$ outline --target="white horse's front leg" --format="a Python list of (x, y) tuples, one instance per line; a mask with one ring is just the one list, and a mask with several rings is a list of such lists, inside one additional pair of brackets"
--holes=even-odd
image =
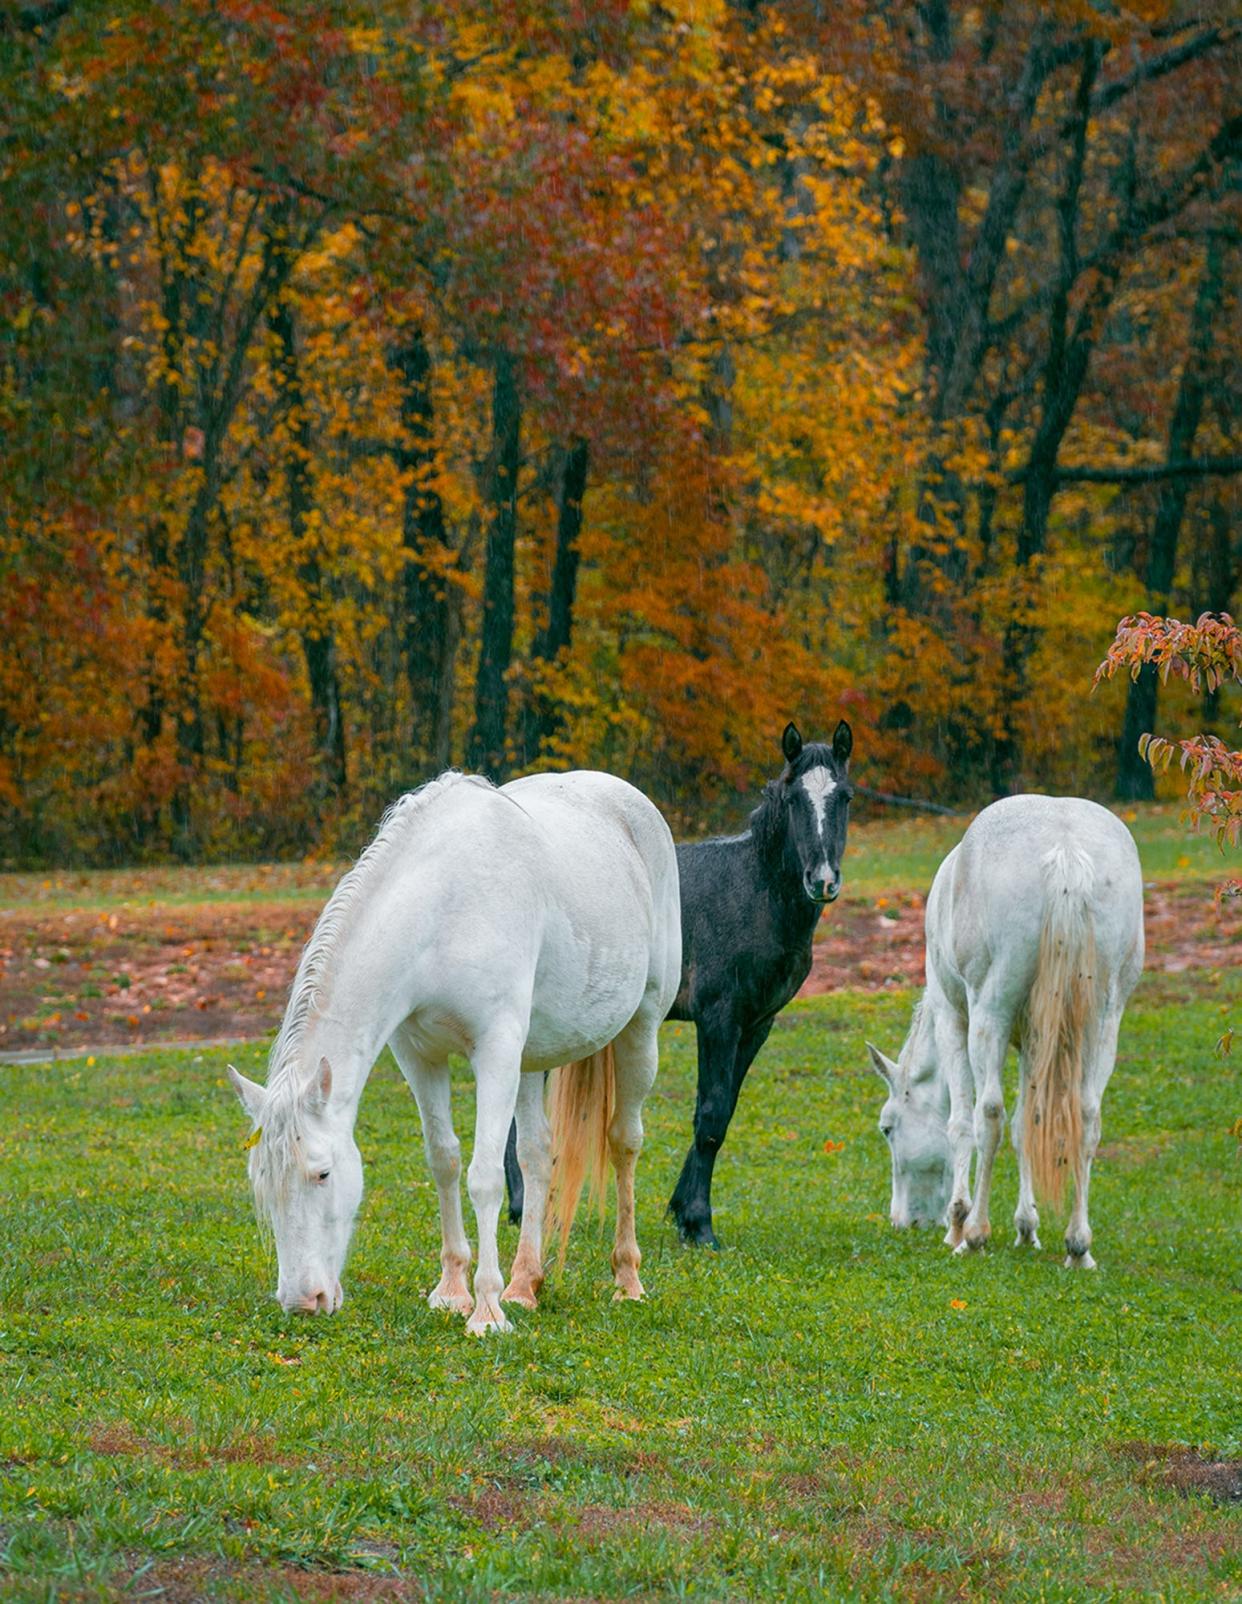
[(614, 1043), (615, 1105), (607, 1136), (616, 1179), (617, 1211), (615, 1242), (611, 1260), (617, 1299), (641, 1299), (645, 1292), (638, 1274), (642, 1257), (636, 1237), (634, 1181), (637, 1162), (643, 1143), (642, 1107), (655, 1079), (658, 1065), (658, 1021), (641, 1016), (630, 1023)]
[(470, 1315), (474, 1301), (467, 1282), (472, 1253), (465, 1233), (459, 1188), (460, 1145), (452, 1124), (450, 1075), (446, 1063), (428, 1064), (418, 1057), (398, 1032), (389, 1044), (415, 1097), (423, 1129), (426, 1156), (437, 1191), (442, 1237), (440, 1282), (427, 1298), (431, 1307)]
[(990, 1191), (995, 1160), (1002, 1136), (1005, 1118), (1002, 1081), (1003, 1066), (1010, 1034), (1009, 1029), (982, 1012), (972, 1016), (969, 1028), (969, 1056), (977, 1097), (975, 1112), (975, 1144), (978, 1155), (975, 1200), (963, 1226), (962, 1240), (956, 1249), (959, 1253), (985, 1246), (991, 1234), (989, 1215)]
[(542, 1073), (522, 1073), (516, 1102), (517, 1154), (524, 1185), (524, 1202), (519, 1243), (509, 1282), (502, 1295), (502, 1301), (513, 1302), (533, 1310), (543, 1283), (542, 1235), (552, 1168), (550, 1126), (545, 1108), (544, 1077)]
[(970, 1169), (974, 1150), (973, 1085), (968, 1057), (965, 1025), (957, 1012), (946, 1004), (938, 1008), (935, 1022), (937, 1055), (948, 1084), (950, 1106), (948, 1132), (953, 1167), (951, 1191), (947, 1211), (946, 1245), (956, 1248), (961, 1243), (964, 1224), (970, 1210)]
[(494, 1032), (477, 1045), (471, 1059), (477, 1087), (477, 1100), (474, 1150), (468, 1173), (468, 1186), (478, 1229), (478, 1266), (474, 1281), (475, 1307), (467, 1328), (477, 1336), (492, 1331), (507, 1332), (513, 1328), (502, 1311), (500, 1300), (504, 1282), (500, 1269), (497, 1240), (499, 1216), (504, 1194), (503, 1155), (518, 1096), (521, 1079), (520, 1058), (523, 1036), (507, 1030)]

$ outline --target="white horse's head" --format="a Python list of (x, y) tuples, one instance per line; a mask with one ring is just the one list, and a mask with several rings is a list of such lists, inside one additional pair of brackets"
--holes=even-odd
[(321, 1058), (317, 1072), (301, 1083), (287, 1078), (265, 1089), (229, 1067), (230, 1081), (253, 1125), (249, 1164), (257, 1212), (272, 1227), (279, 1269), (276, 1299), (287, 1312), (332, 1313), (343, 1303), (341, 1277), (363, 1188), (362, 1165), (347, 1112), (332, 1102), (332, 1068)]
[(880, 1114), (880, 1131), (889, 1145), (892, 1169), (891, 1219), (895, 1228), (944, 1224), (951, 1190), (952, 1160), (947, 1128), (946, 1088), (936, 1062), (933, 1032), (918, 1010), (897, 1064), (868, 1042), (867, 1047), (872, 1065), (885, 1083), (888, 1092)]

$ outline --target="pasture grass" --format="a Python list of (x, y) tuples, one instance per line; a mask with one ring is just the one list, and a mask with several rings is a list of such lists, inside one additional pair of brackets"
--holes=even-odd
[[(0, 873), (0, 911), (54, 912), (66, 909), (102, 911), (141, 906), (174, 907), (219, 903), (324, 902), (351, 859), (331, 860), (310, 859), (300, 862), (198, 866), (165, 865), (136, 869), (23, 871)], [(897, 889), (926, 892), (942, 858), (960, 839), (971, 819), (968, 815), (945, 817), (876, 809), (861, 800), (850, 828), (845, 895), (872, 895)], [(1180, 803), (1165, 803), (1115, 808), (1137, 837), (1147, 878), (1160, 881), (1222, 879), (1236, 866), (1237, 853), (1224, 854), (1209, 835), (1188, 829)], [(728, 828), (743, 828), (747, 812), (758, 799), (741, 796)]]
[[(313, 1322), (282, 1316), (269, 1297), (275, 1274), (250, 1212), (240, 1113), (223, 1083), (223, 1055), (183, 1053), (5, 1068), (0, 1157), (0, 1589), (6, 1597), (618, 1598), (1229, 1599), (1242, 1587), (1236, 1462), (1242, 1453), (1236, 1140), (1227, 1131), (1241, 1109), (1237, 1062), (1213, 1056), (1221, 1009), (1242, 993), (1237, 974), (1154, 998), (1141, 988), (1125, 1024), (1093, 1193), (1098, 1274), (1064, 1272), (1055, 1221), (1045, 1218), (1042, 1254), (1012, 1249), (1015, 1164), (1005, 1149), (988, 1255), (956, 1260), (933, 1234), (895, 1234), (887, 1223), (887, 1159), (875, 1127), (881, 1088), (864, 1066), (864, 1036), (895, 1052), (908, 1017), (910, 995), (843, 993), (787, 1009), (750, 1076), (717, 1173), (719, 1254), (681, 1249), (662, 1215), (686, 1141), (693, 1090), (693, 1029), (669, 1025), (638, 1179), (645, 1304), (613, 1305), (601, 1225), (580, 1219), (565, 1272), (511, 1337), (478, 1342), (422, 1300), (438, 1273), (438, 1228), (413, 1105), (387, 1056), (376, 1069), (358, 1123), (369, 1183), (339, 1317)], [(469, 1131), (470, 1077), (458, 1083), (457, 1128)], [(511, 1257), (517, 1233), (503, 1226), (502, 1257)], [(257, 1047), (239, 1061), (261, 1074)]]

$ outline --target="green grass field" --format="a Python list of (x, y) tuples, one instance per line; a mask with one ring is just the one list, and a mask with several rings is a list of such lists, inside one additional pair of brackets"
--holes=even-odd
[[(1061, 1269), (1056, 1224), (1045, 1219), (1043, 1254), (1019, 1256), (1009, 1244), (1016, 1171), (1007, 1149), (994, 1218), (998, 1243), (985, 1257), (955, 1260), (933, 1234), (895, 1234), (887, 1223), (887, 1158), (875, 1127), (881, 1088), (863, 1066), (864, 1035), (896, 1050), (911, 998), (850, 992), (788, 1009), (750, 1077), (717, 1174), (722, 1255), (683, 1250), (661, 1216), (686, 1141), (693, 1086), (693, 1030), (668, 1026), (638, 1185), (647, 1302), (612, 1305), (604, 1230), (581, 1219), (565, 1275), (511, 1337), (479, 1342), (422, 1300), (438, 1273), (438, 1229), (413, 1104), (387, 1057), (376, 1070), (359, 1121), (369, 1184), (339, 1317), (314, 1323), (282, 1316), (270, 1298), (275, 1274), (252, 1220), (241, 1145), (246, 1130), (213, 1054), (173, 1054), (4, 1069), (0, 1361), (0, 1591), (5, 1597), (488, 1598), (1236, 1598), (1242, 1585), (1237, 1460), (1242, 1453), (1236, 1143), (1227, 1130), (1242, 1108), (1236, 1063), (1213, 1056), (1222, 1008), (1242, 995), (1237, 975), (1168, 996), (1136, 994), (1109, 1097), (1092, 1201), (1099, 1273), (1072, 1276)], [(458, 1130), (470, 1128), (470, 1077), (459, 1080)], [(261, 1074), (258, 1047), (241, 1064)]]

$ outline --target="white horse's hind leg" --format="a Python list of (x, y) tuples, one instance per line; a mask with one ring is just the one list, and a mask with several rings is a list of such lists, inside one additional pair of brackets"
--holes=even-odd
[(523, 1036), (516, 1032), (498, 1031), (477, 1044), (471, 1060), (477, 1086), (477, 1100), (474, 1150), (468, 1172), (468, 1185), (478, 1228), (478, 1266), (474, 1281), (475, 1307), (467, 1328), (476, 1335), (513, 1329), (501, 1309), (500, 1296), (505, 1283), (499, 1265), (497, 1234), (500, 1210), (504, 1195), (503, 1154), (514, 1113), (521, 1079), (520, 1058)]
[(543, 1074), (522, 1073), (516, 1104), (517, 1132), (517, 1154), (524, 1185), (524, 1203), (519, 1243), (509, 1282), (502, 1295), (502, 1301), (514, 1302), (530, 1309), (536, 1308), (538, 1293), (543, 1283), (542, 1234), (552, 1168), (550, 1127), (545, 1107)]
[(983, 1247), (991, 1235), (989, 1216), (990, 1190), (995, 1159), (1000, 1144), (1005, 1118), (1002, 1077), (1010, 1030), (982, 1011), (971, 1017), (969, 1029), (969, 1057), (976, 1090), (975, 1125), (975, 1143), (978, 1154), (975, 1200), (963, 1228), (963, 1237), (956, 1250), (960, 1252)]
[(450, 1075), (446, 1064), (428, 1064), (416, 1055), (398, 1032), (389, 1043), (418, 1104), (428, 1162), (437, 1191), (442, 1235), (441, 1280), (428, 1297), (430, 1307), (470, 1315), (474, 1301), (467, 1283), (472, 1251), (464, 1229), (459, 1186), (460, 1144), (452, 1125)]
[(1097, 1265), (1090, 1251), (1093, 1238), (1088, 1215), (1088, 1197), (1091, 1166), (1098, 1147), (1101, 1128), (1101, 1108), (1103, 1093), (1114, 1067), (1121, 1014), (1119, 1010), (1106, 1016), (1101, 1023), (1095, 1052), (1084, 1065), (1084, 1082), (1082, 1090), (1082, 1145), (1079, 1172), (1081, 1179), (1076, 1189), (1073, 1208), (1066, 1229), (1066, 1268), (1094, 1269)]
[(1015, 1246), (1028, 1245), (1039, 1251), (1041, 1245), (1037, 1236), (1039, 1220), (1029, 1161), (1026, 1154), (1024, 1140), (1024, 1123), (1029, 1076), (1026, 1056), (1023, 1052), (1020, 1063), (1018, 1092), (1011, 1130), (1012, 1141), (1017, 1157), (1019, 1172), (1019, 1192), (1014, 1218)]
[(641, 1299), (645, 1293), (638, 1273), (641, 1261), (635, 1226), (635, 1170), (643, 1142), (642, 1106), (655, 1080), (658, 1063), (657, 1021), (640, 1014), (614, 1042), (615, 1104), (608, 1135), (616, 1179), (617, 1211), (615, 1242), (611, 1260), (616, 1287), (615, 1299)]

